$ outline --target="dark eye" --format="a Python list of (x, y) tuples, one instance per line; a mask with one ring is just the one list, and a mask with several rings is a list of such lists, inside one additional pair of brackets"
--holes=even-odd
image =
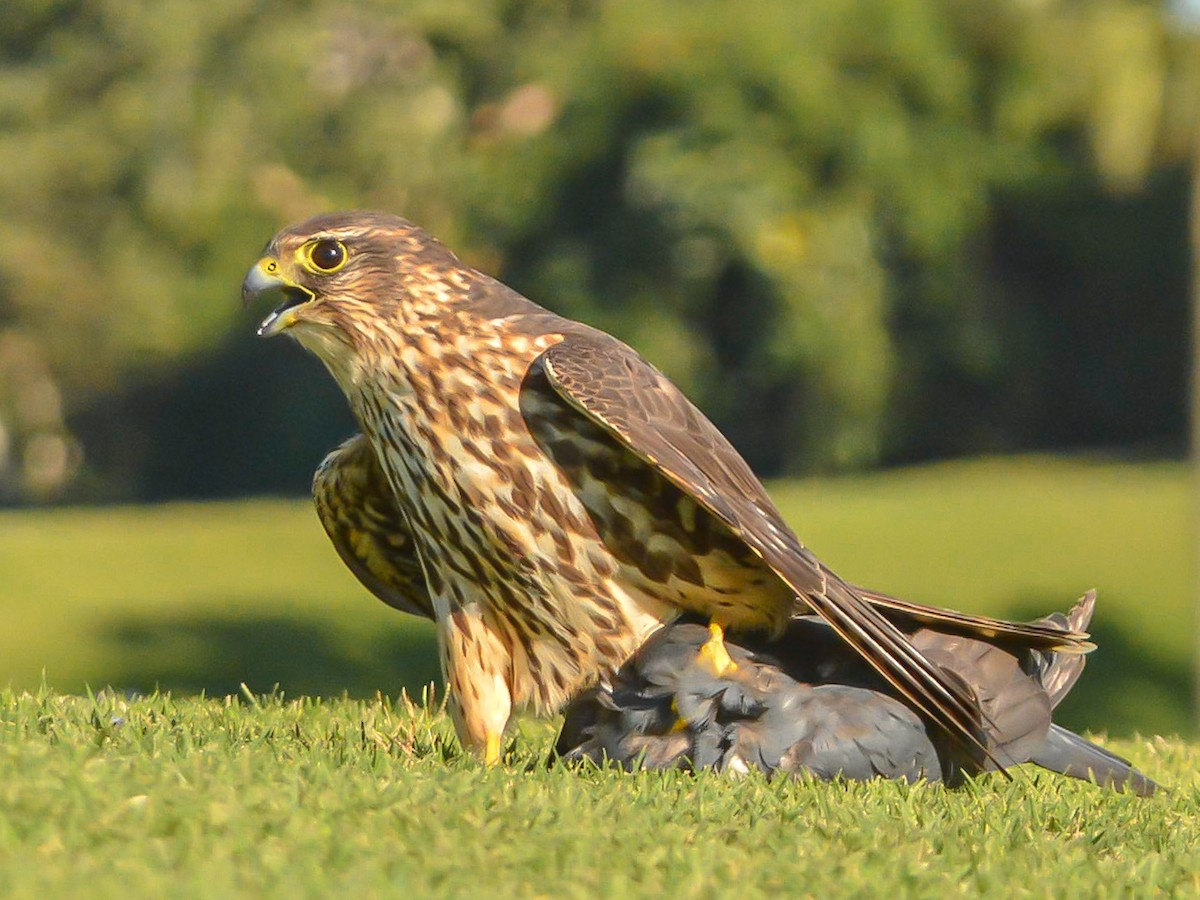
[(314, 268), (323, 272), (333, 272), (340, 268), (346, 261), (346, 249), (343, 244), (336, 240), (327, 239), (314, 242), (311, 246), (308, 253), (309, 260)]

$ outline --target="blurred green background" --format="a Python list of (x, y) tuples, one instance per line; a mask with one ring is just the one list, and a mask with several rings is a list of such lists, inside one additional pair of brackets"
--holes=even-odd
[(405, 214), (535, 300), (621, 335), (678, 380), (767, 478), (801, 536), (846, 576), (918, 599), (1020, 616), (1064, 608), (1085, 588), (1099, 588), (1098, 652), (1067, 715), (1092, 728), (1192, 731), (1192, 534), (1186, 454), (1190, 334), (1188, 213), (1200, 120), (1200, 36), (1188, 29), (1190, 6), (1114, 0), (825, 0), (818, 2), (463, 0), (294, 4), (275, 0), (9, 0), (0, 11), (0, 504), (0, 683), (52, 685), (231, 690), (240, 682), (298, 692), (391, 692), (434, 675), (429, 631), (371, 603), (342, 569), (304, 501), (245, 498), (304, 495), (315, 462), (354, 426), (326, 373), (293, 346), (251, 337), (263, 310), (241, 311), (237, 286), (261, 246), (282, 225), (332, 207), (377, 207)]

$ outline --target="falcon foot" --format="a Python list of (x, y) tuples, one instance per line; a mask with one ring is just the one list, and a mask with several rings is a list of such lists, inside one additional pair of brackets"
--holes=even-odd
[(737, 670), (737, 665), (730, 656), (725, 645), (723, 627), (714, 622), (709, 624), (710, 639), (700, 648), (697, 657), (697, 661), (709, 669), (718, 677)]
[(484, 759), (485, 764), (489, 766), (497, 765), (501, 760), (502, 735), (498, 734), (487, 734), (486, 741)]

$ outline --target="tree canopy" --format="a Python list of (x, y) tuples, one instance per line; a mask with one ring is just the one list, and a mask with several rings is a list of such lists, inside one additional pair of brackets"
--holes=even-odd
[[(0, 496), (204, 493), (190, 469), (153, 468), (165, 445), (236, 422), (234, 434), (199, 441), (208, 465), (233, 469), (266, 440), (274, 456), (310, 467), (315, 452), (280, 420), (325, 418), (338, 398), (256, 370), (248, 320), (234, 301), (242, 273), (278, 227), (331, 207), (381, 207), (419, 222), (469, 260), (547, 306), (619, 334), (667, 371), (723, 426), (759, 469), (772, 474), (1049, 443), (1162, 440), (1182, 429), (1186, 308), (1183, 182), (1173, 166), (1191, 150), (1189, 55), (1180, 53), (1157, 6), (1125, 0), (1088, 3), (948, 0), (831, 0), (815, 4), (705, 0), (423, 0), (293, 4), (276, 0), (12, 0), (0, 34)], [(293, 404), (273, 416), (231, 413), (251, 376), (263, 393), (256, 407)], [(234, 475), (212, 479), (213, 491), (246, 487)]]

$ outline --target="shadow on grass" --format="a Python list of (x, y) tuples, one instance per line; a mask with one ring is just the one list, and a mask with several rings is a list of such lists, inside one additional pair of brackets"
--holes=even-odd
[(258, 694), (278, 686), (286, 695), (373, 697), (377, 691), (395, 697), (403, 687), (416, 698), (430, 681), (440, 681), (435, 638), (431, 624), (408, 620), (380, 635), (362, 641), (318, 621), (279, 616), (218, 617), (211, 615), (175, 618), (139, 618), (115, 624), (104, 637), (117, 650), (118, 666), (105, 673), (105, 681), (117, 689), (147, 691), (157, 688), (177, 693), (238, 694), (242, 682)]
[[(396, 696), (402, 687), (419, 697), (423, 687), (439, 677), (435, 639), (431, 624), (404, 617), (384, 633), (362, 641), (322, 622), (278, 616), (222, 617), (208, 616), (132, 620), (116, 624), (106, 636), (121, 664), (105, 674), (105, 681), (117, 688), (147, 691), (156, 688), (186, 693), (237, 694), (242, 681), (258, 693), (278, 686), (288, 695), (372, 697), (377, 691)], [(1193, 680), (1189, 668), (1165, 657), (1143, 638), (1106, 624), (1102, 619), (1092, 630), (1099, 649), (1091, 654), (1081, 679), (1057, 712), (1055, 719), (1068, 728), (1125, 736), (1135, 733), (1195, 735), (1192, 700)], [(1030, 619), (1046, 612), (1042, 603), (1035, 606), (1025, 598), (1011, 606), (1015, 618)]]

